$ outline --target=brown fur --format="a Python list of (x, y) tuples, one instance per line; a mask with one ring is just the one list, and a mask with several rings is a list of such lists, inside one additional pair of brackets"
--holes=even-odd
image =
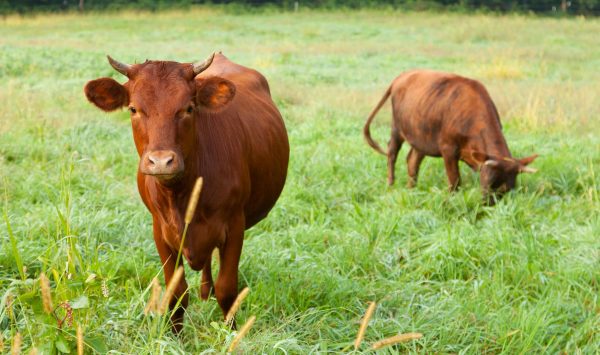
[(115, 110), (123, 106), (123, 102), (128, 102), (128, 93), (126, 89), (113, 79), (109, 78), (100, 78), (102, 79), (93, 80), (87, 83), (84, 90), (87, 98), (92, 102), (96, 104), (97, 107), (107, 112)]
[[(129, 81), (123, 85), (107, 78), (90, 81), (84, 90), (89, 100), (105, 111), (128, 105), (136, 111), (131, 115), (135, 144), (141, 159), (137, 177), (139, 191), (143, 201), (153, 217), (154, 240), (164, 267), (166, 283), (172, 278), (184, 225), (184, 215), (195, 179), (201, 175), (204, 179), (204, 185), (198, 207), (183, 246), (183, 254), (193, 270), (203, 269), (201, 295), (206, 300), (213, 286), (211, 271), (211, 254), (218, 247), (220, 255), (220, 269), (214, 288), (218, 303), (226, 314), (237, 295), (238, 281), (238, 266), (245, 230), (266, 217), (280, 195), (286, 178), (289, 154), (289, 146), (284, 122), (271, 98), (267, 82), (260, 73), (231, 62), (223, 55), (217, 54), (209, 68), (195, 77), (189, 63), (151, 61), (133, 66), (127, 74)], [(182, 168), (166, 178), (145, 174), (149, 170), (147, 156), (154, 152), (168, 152)], [(184, 278), (176, 289), (175, 297), (182, 297), (181, 308), (176, 311), (172, 320), (177, 331), (181, 329), (184, 309), (188, 305), (187, 286)]]
[[(453, 74), (422, 70), (417, 70), (404, 73), (395, 79), (366, 121), (363, 132), (368, 144), (377, 151), (388, 156), (388, 184), (393, 185), (395, 178), (394, 170), (398, 151), (405, 140), (412, 146), (407, 159), (409, 179), (408, 186), (415, 186), (420, 164), (425, 156), (443, 157), (450, 189), (456, 189), (460, 183), (458, 161), (462, 160), (475, 170), (479, 170), (482, 188), (486, 194), (490, 192), (502, 193), (514, 188), (517, 173), (526, 171), (530, 172), (534, 170), (526, 167), (537, 155), (519, 160), (512, 157), (502, 133), (502, 128), (496, 108), (484, 86), (479, 82)], [(393, 115), (391, 139), (386, 153), (370, 136), (370, 125), (379, 110), (391, 95)]]
[(228, 102), (235, 96), (235, 86), (230, 81), (217, 77), (211, 77), (206, 79), (199, 79), (196, 92), (196, 98), (198, 103), (210, 109), (217, 109), (224, 106)]

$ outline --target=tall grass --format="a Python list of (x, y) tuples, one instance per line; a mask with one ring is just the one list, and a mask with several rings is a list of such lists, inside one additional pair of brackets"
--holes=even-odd
[[(236, 317), (239, 325), (257, 317), (252, 329), (234, 349), (245, 353), (325, 353), (351, 350), (368, 301), (379, 300), (359, 351), (398, 334), (422, 333), (424, 337), (377, 350), (383, 353), (595, 353), (599, 347), (600, 205), (599, 71), (598, 20), (502, 16), (387, 12), (371, 10), (288, 14), (228, 14), (210, 8), (185, 12), (48, 15), (31, 18), (9, 17), (0, 20), (0, 180), (5, 194), (0, 239), (0, 337), (4, 353), (21, 337), (21, 350), (75, 352), (83, 346), (86, 352), (150, 353), (227, 352), (238, 333), (225, 324), (215, 299), (203, 302), (192, 291), (182, 337), (171, 334), (167, 315), (145, 310), (152, 295), (163, 288), (152, 280), (162, 278), (161, 264), (153, 243), (150, 217), (140, 201), (135, 185), (136, 154), (126, 112), (105, 115), (88, 105), (81, 90), (86, 81), (105, 75), (123, 81), (106, 63), (105, 53), (127, 63), (149, 59), (197, 60), (218, 49), (237, 62), (260, 70), (269, 80), (272, 94), (286, 121), (292, 149), (287, 185), (270, 217), (247, 232), (240, 268), (240, 288), (252, 288)], [(477, 175), (462, 167), (464, 187), (454, 195), (446, 192), (444, 166), (439, 159), (425, 158), (417, 189), (405, 190), (406, 168), (400, 159), (397, 187), (385, 187), (385, 159), (373, 153), (362, 140), (359, 128), (392, 79), (402, 71), (416, 66), (451, 71), (482, 80), (498, 105), (510, 149), (517, 157), (539, 152), (536, 174), (519, 177), (519, 188), (491, 208), (481, 204)], [(56, 314), (45, 314), (38, 278), (47, 275)], [(373, 132), (381, 142), (389, 138), (389, 108), (376, 119)], [(187, 270), (189, 288), (200, 287), (199, 274)], [(72, 325), (56, 322), (71, 311)]]

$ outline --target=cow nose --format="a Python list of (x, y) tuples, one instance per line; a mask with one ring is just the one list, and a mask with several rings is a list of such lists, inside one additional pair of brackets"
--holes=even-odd
[(174, 153), (170, 153), (162, 156), (158, 155), (148, 155), (148, 158), (150, 165), (154, 166), (163, 167), (167, 167), (171, 164), (172, 164), (174, 157)]
[(160, 150), (156, 151), (148, 152), (142, 162), (141, 167), (141, 172), (147, 175), (153, 175), (165, 177), (171, 177), (180, 173), (183, 169), (183, 163), (179, 157), (175, 152), (168, 150)]

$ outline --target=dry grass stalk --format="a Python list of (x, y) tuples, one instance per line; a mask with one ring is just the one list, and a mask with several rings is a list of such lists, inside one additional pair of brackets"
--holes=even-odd
[(163, 314), (167, 311), (170, 301), (174, 294), (175, 290), (179, 284), (183, 275), (184, 269), (180, 266), (173, 274), (164, 294), (158, 309), (158, 314)]
[(407, 334), (402, 334), (387, 338), (377, 342), (373, 343), (372, 348), (374, 350), (380, 349), (387, 346), (395, 344), (412, 340), (420, 339), (424, 335), (420, 333), (405, 333)]
[(184, 220), (186, 224), (190, 224), (193, 219), (194, 214), (198, 203), (203, 184), (203, 178), (199, 177), (196, 181), (189, 200), (185, 216), (185, 220)]
[(231, 344), (228, 349), (228, 353), (232, 353), (238, 345), (239, 343), (248, 332), (253, 325), (256, 319), (256, 316), (252, 315), (242, 327), (238, 333), (234, 338)]
[(375, 310), (376, 306), (376, 302), (372, 301), (374, 302), (370, 302), (370, 304), (362, 319), (358, 333), (354, 343), (354, 349), (356, 350), (359, 348), (362, 341), (370, 320)]
[(16, 333), (16, 334), (13, 339), (11, 347), (11, 355), (19, 355), (21, 352), (22, 341), (22, 337), (20, 333)]
[(2, 353), (4, 349), (4, 339), (2, 334), (0, 332), (0, 353)]
[(37, 355), (38, 353), (38, 352), (37, 348), (33, 347), (34, 348), (31, 348), (28, 354), (31, 355)]
[(229, 310), (226, 316), (225, 321), (226, 324), (230, 324), (233, 320), (243, 301), (249, 293), (249, 288), (245, 287), (238, 295)]
[(81, 325), (78, 324), (76, 333), (77, 339), (77, 354), (79, 355), (83, 355), (84, 353), (84, 348), (83, 331)]
[(196, 181), (189, 200), (184, 220), (185, 224), (181, 239), (179, 250), (177, 256), (175, 263), (175, 267), (177, 268), (181, 259), (181, 255), (184, 245), (188, 227), (193, 219), (198, 202), (200, 197), (200, 193), (202, 189), (203, 183), (203, 177), (197, 177)]
[(44, 273), (40, 273), (40, 284), (42, 296), (43, 306), (44, 311), (48, 314), (51, 314), (53, 311), (53, 306), (52, 301), (50, 284), (48, 279)]
[(151, 296), (148, 302), (144, 311), (145, 316), (146, 315), (151, 312), (157, 312), (158, 308), (159, 308), (160, 296), (162, 289), (157, 278), (155, 277), (152, 281), (152, 289)]

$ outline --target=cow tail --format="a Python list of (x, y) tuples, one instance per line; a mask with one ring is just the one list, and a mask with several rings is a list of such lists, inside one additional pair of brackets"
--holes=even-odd
[(373, 149), (382, 154), (387, 156), (387, 152), (382, 149), (377, 142), (375, 142), (371, 136), (370, 131), (370, 125), (377, 113), (387, 100), (391, 93), (391, 85), (390, 85), (384, 95), (381, 99), (377, 105), (372, 111), (367, 119), (363, 129), (363, 134), (367, 142)]

